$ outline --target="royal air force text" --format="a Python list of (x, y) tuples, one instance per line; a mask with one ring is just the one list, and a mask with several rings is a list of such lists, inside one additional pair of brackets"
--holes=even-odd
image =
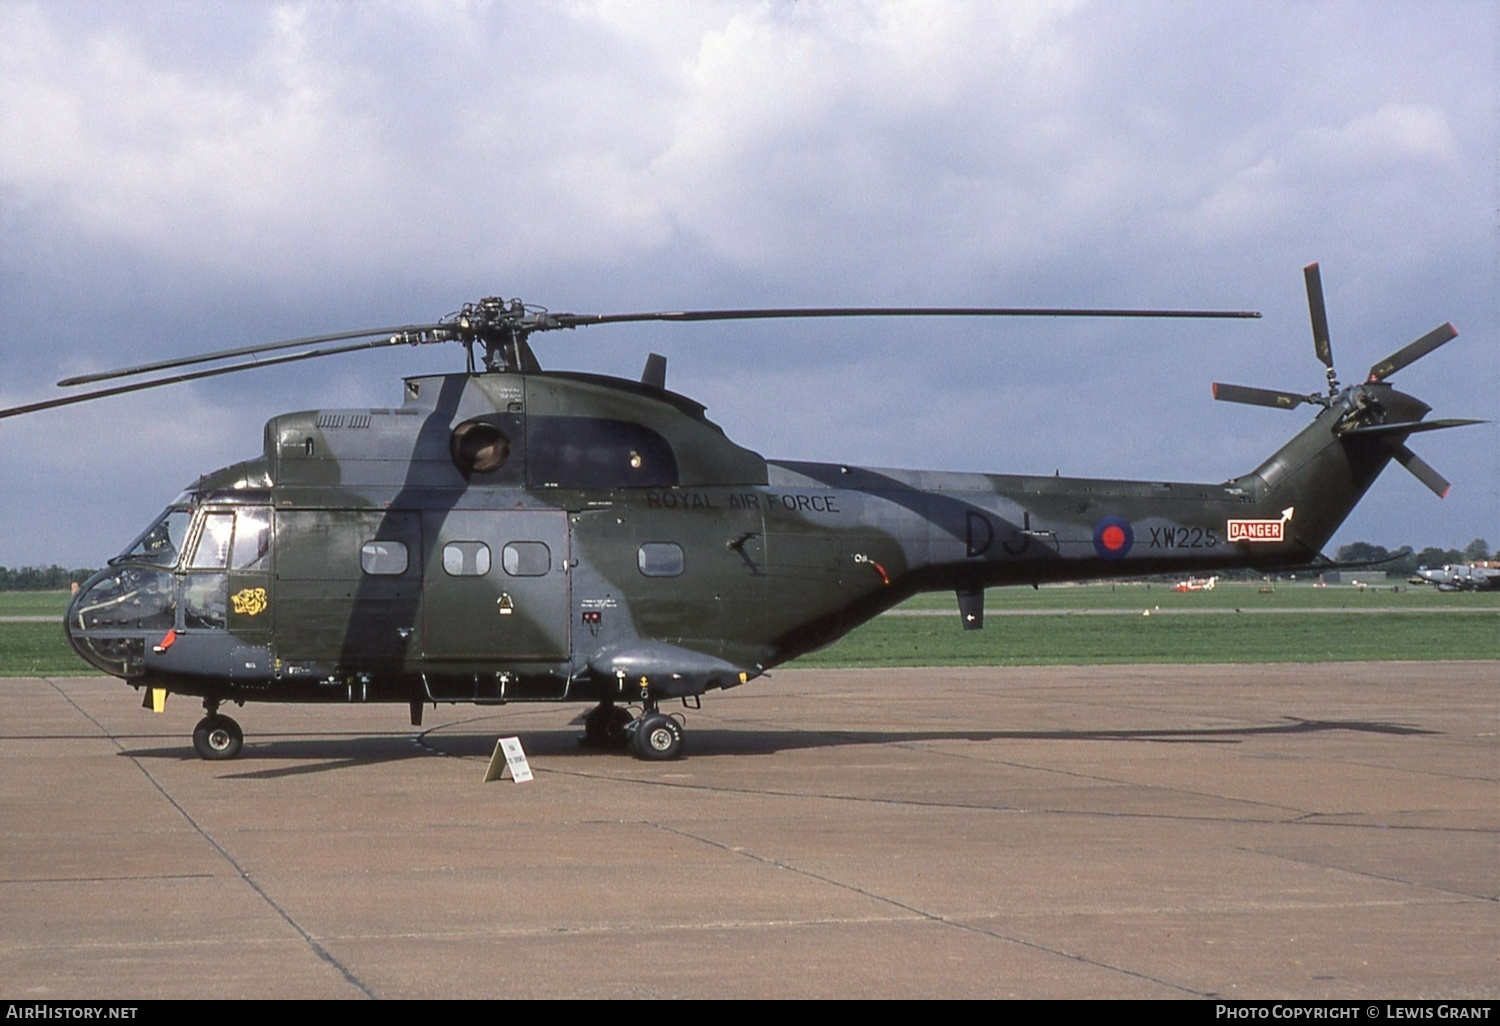
[(717, 495), (701, 492), (666, 492), (650, 491), (645, 494), (647, 508), (689, 510), (746, 509), (808, 513), (841, 514), (837, 495), (832, 493), (823, 494), (752, 492)]

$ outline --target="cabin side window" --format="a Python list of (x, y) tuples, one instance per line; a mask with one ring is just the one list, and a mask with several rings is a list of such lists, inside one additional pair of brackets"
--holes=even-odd
[(543, 576), (551, 570), (550, 550), (546, 544), (538, 541), (519, 541), (509, 543), (503, 548), (502, 565), (507, 575), (524, 577), (535, 576)]
[(491, 566), (491, 552), (488, 546), (482, 542), (459, 541), (447, 543), (442, 551), (442, 563), (444, 571), (451, 576), (484, 576), (489, 573)]
[(665, 542), (649, 542), (640, 546), (638, 553), (638, 567), (641, 574), (650, 577), (673, 577), (682, 575), (685, 568), (685, 556), (682, 548), (675, 543)]
[(379, 576), (404, 574), (409, 562), (407, 546), (401, 542), (389, 540), (377, 540), (364, 543), (360, 551), (360, 564), (364, 573)]

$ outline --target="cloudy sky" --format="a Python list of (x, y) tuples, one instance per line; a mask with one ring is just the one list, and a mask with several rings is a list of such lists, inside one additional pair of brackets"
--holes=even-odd
[[(1250, 470), (1307, 418), (1211, 401), (1212, 379), (1308, 392), (1324, 387), (1312, 348), (1300, 268), (1321, 261), (1339, 375), (1347, 382), (1408, 341), (1451, 319), (1461, 336), (1395, 379), (1446, 416), (1500, 417), (1497, 279), (1497, 16), (1491, 2), (652, 3), (0, 3), (0, 407), (50, 397), (65, 374), (310, 333), (435, 319), (467, 301), (496, 294), (570, 312), (793, 305), (1074, 305), (1261, 309), (1263, 320), (1235, 322), (837, 322), (592, 328), (537, 338), (544, 365), (637, 376), (649, 350), (669, 355), (668, 385), (700, 400), (735, 439), (769, 456), (960, 470), (1214, 481)], [(259, 454), (262, 422), (279, 411), (398, 404), (400, 376), (460, 369), (462, 350), (431, 347), (329, 358), (0, 421), (0, 564), (100, 565), (198, 473)], [(1500, 545), (1500, 428), (1490, 425), (1416, 437), (1412, 446), (1455, 483), (1445, 502), (1393, 466), (1333, 542), (1461, 546), (1478, 535)]]

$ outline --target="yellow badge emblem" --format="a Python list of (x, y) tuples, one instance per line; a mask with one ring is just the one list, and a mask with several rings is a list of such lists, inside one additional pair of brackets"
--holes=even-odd
[(268, 609), (268, 600), (265, 588), (246, 588), (231, 597), (234, 612), (239, 615), (255, 616)]

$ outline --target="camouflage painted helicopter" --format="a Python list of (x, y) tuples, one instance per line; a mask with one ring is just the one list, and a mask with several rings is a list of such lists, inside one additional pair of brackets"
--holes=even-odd
[(263, 455), (203, 476), (71, 599), (65, 625), (73, 647), (89, 663), (146, 691), (145, 704), (160, 710), (169, 692), (201, 697), (207, 713), (193, 734), (203, 759), (233, 759), (244, 743), (240, 726), (218, 711), (223, 702), (407, 702), (416, 726), (427, 703), (590, 702), (584, 740), (630, 748), (642, 759), (674, 759), (683, 749), (682, 721), (659, 708), (672, 699), (694, 708), (707, 691), (738, 686), (833, 640), (919, 591), (954, 590), (964, 629), (981, 628), (987, 586), (1308, 564), (1393, 457), (1441, 496), (1449, 484), (1405, 446), (1411, 434), (1475, 421), (1423, 420), (1430, 407), (1390, 386), (1389, 376), (1457, 335), (1446, 324), (1376, 364), (1362, 383), (1342, 388), (1335, 377), (1317, 265), (1305, 270), (1317, 356), (1329, 370), (1326, 396), (1215, 384), (1216, 399), (1279, 407), (1318, 406), (1314, 420), (1253, 471), (1215, 485), (908, 471), (768, 459), (729, 440), (695, 401), (665, 388), (665, 360), (652, 353), (640, 381), (540, 369), (528, 341), (535, 332), (621, 322), (860, 316), (1258, 316), (1241, 312), (995, 309), (879, 309), (741, 310), (605, 315), (551, 314), (516, 300), (483, 299), (436, 323), (324, 335), (160, 362), (62, 381), (67, 386), (297, 348), (260, 362), (184, 372), (0, 411), (1, 417), (232, 371), (381, 346), (457, 341), (468, 349), (467, 373), (406, 378), (402, 406), (284, 413), (266, 424)]

